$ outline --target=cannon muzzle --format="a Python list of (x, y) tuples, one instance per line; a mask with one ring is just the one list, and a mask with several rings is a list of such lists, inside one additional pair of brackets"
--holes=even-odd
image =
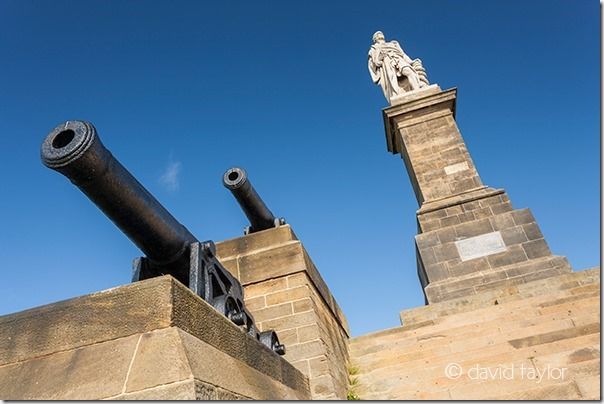
[(237, 167), (232, 167), (223, 174), (223, 183), (225, 187), (231, 191), (250, 222), (250, 226), (245, 231), (246, 234), (268, 229), (279, 226), (281, 224), (285, 224), (284, 218), (276, 218), (260, 197), (252, 185), (244, 169)]
[(116, 224), (137, 247), (141, 249), (155, 266), (174, 269), (165, 271), (171, 274), (185, 284), (189, 284), (187, 271), (189, 257), (188, 246), (197, 239), (157, 201), (103, 145), (93, 125), (83, 121), (68, 121), (54, 128), (44, 140), (41, 147), (41, 158), (44, 165), (66, 176), (74, 184)]

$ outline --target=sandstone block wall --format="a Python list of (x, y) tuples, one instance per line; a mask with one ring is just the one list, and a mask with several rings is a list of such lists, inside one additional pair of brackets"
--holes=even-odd
[(431, 90), (423, 93), (421, 98), (385, 109), (384, 116), (388, 148), (393, 153), (400, 153), (408, 172), (419, 204), (441, 199), (482, 187), (482, 183), (464, 142), (460, 135), (454, 118), (456, 89), (442, 91), (437, 86)]
[(168, 275), (0, 317), (0, 399), (31, 400), (164, 399), (254, 399), (273, 400), (310, 398), (307, 378), (286, 361), (249, 336), (184, 286)]
[(306, 251), (289, 226), (285, 225), (223, 242), (217, 243), (217, 253), (221, 261), (244, 285), (246, 306), (250, 311), (261, 330), (274, 329), (286, 347), (285, 358), (309, 378), (312, 399), (346, 398), (348, 378), (347, 370), (348, 356), (347, 342), (349, 335), (346, 319)]
[[(425, 212), (419, 211), (417, 216), (421, 233), (416, 236), (416, 241), (420, 278), (429, 302), (437, 302), (477, 293), (489, 289), (509, 286), (572, 271), (565, 257), (554, 256), (529, 209), (514, 210), (504, 190), (485, 190), (468, 201), (450, 204)], [(461, 243), (467, 243), (470, 247), (466, 247)]]
[[(581, 399), (600, 400), (600, 284), (599, 267), (591, 270), (570, 273), (447, 301), (401, 312), (403, 326), (351, 339), (350, 347), (351, 362), (360, 369), (358, 392), (361, 399), (499, 400), (504, 399), (543, 400)], [(461, 371), (450, 378), (446, 371), (456, 365)], [(542, 375), (539, 381), (537, 369)]]

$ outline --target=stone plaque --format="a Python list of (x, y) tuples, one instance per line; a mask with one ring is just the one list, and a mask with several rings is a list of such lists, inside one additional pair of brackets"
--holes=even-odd
[(462, 261), (465, 261), (493, 254), (503, 252), (507, 250), (504, 242), (499, 231), (489, 233), (457, 241), (455, 243), (457, 250)]
[(451, 165), (445, 167), (444, 170), (447, 175), (450, 175), (461, 171), (468, 170), (469, 168), (468, 163), (465, 161), (463, 162)]

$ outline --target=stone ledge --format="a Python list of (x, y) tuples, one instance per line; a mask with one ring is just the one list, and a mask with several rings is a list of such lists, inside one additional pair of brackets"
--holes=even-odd
[(247, 235), (221, 241), (216, 243), (217, 253), (221, 259), (227, 260), (242, 255), (248, 254), (252, 252), (276, 245), (292, 241), (298, 241), (297, 237), (289, 225), (284, 225), (279, 227), (257, 232)]
[(553, 255), (522, 262), (514, 263), (496, 269), (474, 272), (467, 277), (455, 278), (429, 284), (424, 290), (430, 304), (442, 302), (466, 296), (479, 294), (485, 290), (494, 289), (505, 289), (509, 287), (571, 272), (572, 270), (565, 257)]
[(400, 312), (400, 319), (405, 328), (418, 324), (422, 325), (428, 322), (444, 316), (471, 311), (501, 303), (545, 294), (570, 288), (600, 283), (600, 267), (595, 267), (588, 269), (569, 273), (516, 285), (506, 288), (485, 291), (476, 295), (472, 295), (405, 310)]
[(443, 209), (469, 202), (494, 196), (505, 193), (505, 189), (495, 189), (487, 186), (483, 186), (478, 189), (471, 190), (460, 194), (436, 200), (426, 201), (416, 213), (417, 215), (421, 215), (441, 209)]
[(441, 90), (438, 84), (432, 84), (414, 91), (409, 91), (398, 96), (390, 98), (391, 107), (401, 104), (405, 104), (418, 99), (426, 97), (433, 94), (441, 92)]
[(168, 327), (177, 327), (209, 345), (297, 391), (308, 391), (307, 379), (292, 365), (246, 334), (186, 287), (169, 275), (155, 278), (0, 317), (0, 366), (33, 359), (60, 352)]

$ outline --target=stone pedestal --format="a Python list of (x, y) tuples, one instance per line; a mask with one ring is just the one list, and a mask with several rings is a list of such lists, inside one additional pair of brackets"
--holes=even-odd
[(418, 230), (416, 241), (419, 277), (425, 292), (427, 302), (434, 303), (474, 294), (493, 288), (501, 288), (572, 271), (566, 258), (552, 255), (534, 218), (528, 209), (514, 209), (504, 190), (489, 188), (483, 184), (455, 122), (456, 89), (441, 91), (438, 86), (431, 86), (425, 90), (412, 93), (400, 103), (383, 110), (388, 150), (394, 154), (400, 154), (406, 166), (420, 208), (417, 212)]
[(217, 243), (217, 254), (221, 261), (244, 286), (246, 307), (250, 310), (260, 330), (273, 329), (277, 332), (282, 343), (286, 344), (286, 359), (308, 376), (313, 399), (346, 398), (348, 377), (347, 369), (349, 332), (346, 319), (303, 246), (288, 224), (280, 227)]
[(307, 378), (285, 360), (248, 335), (181, 284), (168, 275), (41, 307), (0, 317), (0, 400), (83, 400), (110, 399), (176, 400), (243, 399), (281, 400), (310, 398)]

